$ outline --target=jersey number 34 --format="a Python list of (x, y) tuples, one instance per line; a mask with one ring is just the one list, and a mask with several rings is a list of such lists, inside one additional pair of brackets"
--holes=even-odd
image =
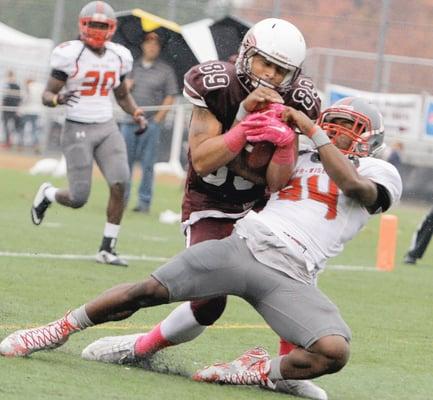
[[(333, 181), (329, 179), (328, 191), (324, 192), (320, 191), (318, 185), (319, 175), (312, 175), (307, 178), (305, 187), (307, 190), (306, 198), (323, 203), (327, 206), (327, 212), (325, 216), (326, 219), (331, 220), (335, 219), (337, 215), (337, 205), (339, 193), (337, 185)], [(303, 191), (302, 182), (300, 177), (295, 177), (288, 183), (291, 184), (279, 192), (279, 199), (285, 200), (298, 201), (303, 200)]]

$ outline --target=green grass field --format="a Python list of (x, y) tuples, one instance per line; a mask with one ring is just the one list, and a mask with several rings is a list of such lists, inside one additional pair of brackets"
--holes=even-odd
[[(374, 269), (330, 269), (320, 276), (320, 286), (339, 306), (353, 333), (351, 361), (340, 373), (316, 380), (327, 391), (330, 399), (349, 400), (396, 399), (426, 400), (433, 399), (433, 353), (432, 349), (433, 329), (433, 243), (417, 267), (402, 266), (401, 260), (409, 244), (411, 235), (427, 208), (402, 205), (392, 211), (399, 219), (397, 266), (392, 273), (378, 272)], [(234, 358), (250, 347), (261, 344), (274, 354), (277, 349), (277, 338), (250, 306), (242, 300), (231, 298), (225, 314), (214, 327), (193, 342), (167, 350), (160, 355), (169, 368), (170, 374), (150, 372), (142, 369), (88, 362), (80, 358), (81, 349), (98, 337), (145, 331), (167, 314), (175, 305), (163, 306), (139, 312), (128, 320), (96, 327), (71, 337), (68, 343), (54, 351), (37, 353), (26, 359), (0, 359), (0, 400), (32, 399), (114, 399), (118, 400), (205, 399), (279, 399), (290, 396), (265, 392), (256, 388), (230, 387), (195, 383), (184, 377), (205, 364)], [(80, 305), (114, 284), (144, 278), (159, 265), (159, 261), (135, 260), (125, 269), (96, 264), (92, 260), (56, 259), (55, 255), (94, 255), (99, 244), (105, 219), (106, 187), (102, 180), (95, 179), (89, 204), (81, 210), (71, 210), (55, 205), (49, 209), (46, 219), (39, 228), (30, 223), (29, 209), (35, 192), (44, 178), (30, 176), (23, 172), (0, 170), (2, 189), (0, 200), (0, 233), (0, 339), (19, 328), (36, 326), (60, 317), (66, 310)], [(177, 225), (163, 225), (158, 222), (159, 213), (166, 209), (179, 210), (182, 187), (176, 184), (159, 183), (156, 188), (154, 207), (150, 216), (126, 212), (118, 246), (122, 254), (151, 257), (171, 257), (183, 248), (183, 238)], [(374, 267), (375, 263), (379, 218), (376, 217), (331, 265)], [(64, 185), (65, 180), (52, 180), (55, 185)]]

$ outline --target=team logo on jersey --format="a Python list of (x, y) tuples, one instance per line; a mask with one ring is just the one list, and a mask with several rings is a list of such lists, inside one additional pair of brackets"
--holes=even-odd
[(86, 135), (86, 132), (84, 131), (77, 131), (75, 135), (76, 135), (76, 139), (80, 140), (81, 139), (85, 139)]

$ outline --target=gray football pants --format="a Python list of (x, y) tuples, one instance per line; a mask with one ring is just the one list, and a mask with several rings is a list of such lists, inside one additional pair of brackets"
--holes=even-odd
[(129, 180), (130, 174), (127, 159), (126, 147), (122, 136), (119, 131), (117, 124), (112, 120), (102, 123), (95, 123), (91, 124), (81, 123), (66, 120), (61, 140), (62, 150), (66, 160), (69, 189), (73, 206), (77, 208), (83, 206), (87, 201), (90, 194), (93, 165), (94, 159), (110, 187), (116, 183), (126, 185)]
[(351, 337), (351, 331), (342, 318), (337, 308), (317, 287), (299, 282), (279, 271), (271, 268), (257, 261), (248, 248), (244, 240), (234, 233), (229, 237), (222, 240), (211, 240), (197, 244), (185, 250), (154, 272), (152, 276), (168, 289), (171, 302), (209, 298), (225, 295), (237, 295), (251, 304), (277, 334), (284, 339), (305, 348), (309, 347), (321, 337), (329, 335), (341, 335), (349, 341)]

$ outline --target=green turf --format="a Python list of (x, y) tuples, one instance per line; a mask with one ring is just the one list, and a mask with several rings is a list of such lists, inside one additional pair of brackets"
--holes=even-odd
[[(412, 234), (427, 208), (403, 205), (393, 211), (399, 218), (397, 267), (392, 273), (352, 270), (347, 271), (329, 270), (320, 276), (320, 286), (339, 306), (344, 317), (353, 330), (351, 362), (339, 373), (316, 380), (326, 389), (331, 399), (351, 400), (396, 399), (427, 400), (433, 398), (433, 381), (431, 377), (433, 354), (431, 347), (433, 326), (431, 309), (433, 302), (433, 244), (428, 250), (423, 260), (415, 267), (403, 266), (400, 261), (409, 244)], [(29, 359), (0, 359), (0, 400), (33, 399), (141, 399), (276, 399), (289, 397), (251, 388), (239, 388), (195, 383), (177, 374), (186, 375), (203, 365), (219, 360), (229, 360), (253, 345), (263, 345), (273, 352), (277, 350), (277, 339), (250, 307), (242, 300), (231, 298), (225, 313), (216, 326), (191, 343), (166, 350), (161, 356), (172, 374), (148, 372), (141, 369), (87, 362), (80, 358), (80, 351), (92, 341), (102, 336), (131, 333), (147, 329), (173, 309), (173, 305), (138, 312), (132, 319), (96, 327), (72, 337), (68, 343), (56, 351), (36, 353)], [(103, 290), (121, 282), (138, 280), (146, 276), (157, 266), (158, 262), (132, 261), (127, 269), (104, 266), (88, 261), (11, 257), (0, 257), (0, 338), (17, 329), (45, 323), (60, 316), (69, 308), (78, 306)], [(0, 170), (2, 193), (0, 197), (0, 251), (61, 254), (95, 254), (103, 228), (107, 190), (103, 180), (95, 179), (89, 204), (81, 210), (72, 210), (53, 205), (41, 227), (32, 226), (29, 216), (29, 207), (36, 189), (44, 179), (17, 172)], [(182, 189), (180, 185), (159, 183), (156, 188), (155, 204), (149, 216), (126, 212), (118, 247), (122, 254), (170, 257), (183, 248), (183, 238), (177, 225), (163, 225), (158, 222), (159, 213), (166, 209), (179, 210)], [(374, 266), (379, 219), (377, 216), (331, 265)], [(54, 180), (55, 185), (63, 185), (65, 180)]]

